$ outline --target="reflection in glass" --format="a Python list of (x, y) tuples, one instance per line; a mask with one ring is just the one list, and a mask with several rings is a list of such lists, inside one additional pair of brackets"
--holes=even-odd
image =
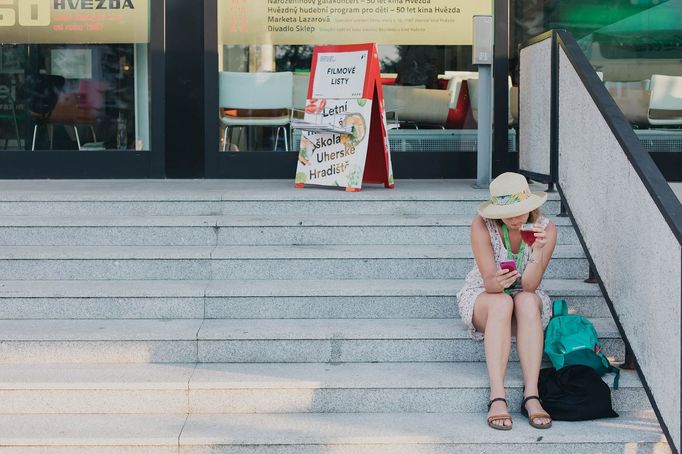
[[(441, 152), (476, 151), (477, 105), (478, 73), (471, 63), (471, 46), (379, 45), (379, 53), (386, 110), (389, 117), (399, 122), (401, 129), (388, 131), (393, 151), (437, 151)], [(286, 72), (292, 74), (292, 99), (289, 111), (304, 110), (306, 101), (314, 46), (304, 45), (230, 45), (220, 46), (220, 79), (224, 80), (230, 73)], [(290, 148), (282, 138), (281, 129), (253, 126), (235, 127), (233, 115), (250, 118), (260, 114), (264, 121), (281, 115), (281, 111), (270, 109), (238, 109), (234, 106), (224, 105), (223, 87), (221, 91), (221, 108), (218, 116), (221, 126), (220, 151), (284, 151), (288, 148), (297, 152), (300, 144), (300, 131), (288, 129)], [(515, 128), (517, 119), (510, 109), (510, 150), (516, 151)], [(232, 122), (230, 128), (225, 128), (226, 117)]]
[(0, 146), (2, 150), (108, 150), (149, 149), (149, 132), (147, 74), (147, 45), (122, 44), (76, 45), (44, 44), (2, 44), (0, 48)]
[[(657, 152), (682, 152), (682, 25), (682, 0), (565, 0), (561, 1), (515, 0), (512, 4), (511, 37), (511, 52), (515, 53), (519, 43), (550, 28), (565, 28), (573, 34), (596, 71), (602, 76), (605, 86), (634, 129), (645, 149)], [(513, 77), (518, 77), (518, 69)]]

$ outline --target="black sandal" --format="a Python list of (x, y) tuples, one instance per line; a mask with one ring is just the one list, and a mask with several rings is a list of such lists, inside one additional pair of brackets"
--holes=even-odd
[[(510, 414), (506, 413), (507, 414), (499, 414), (488, 416), (487, 420), (488, 426), (494, 429), (499, 430), (503, 430), (507, 431), (512, 429), (513, 420)], [(502, 401), (508, 406), (506, 399), (501, 397), (493, 399), (489, 401), (488, 406), (488, 412), (495, 401)], [(494, 424), (494, 422), (499, 421), (504, 421), (509, 420), (511, 424), (508, 426), (501, 424)]]
[[(529, 415), (527, 410), (525, 406), (528, 401), (534, 399), (539, 401), (542, 406), (542, 400), (537, 396), (529, 396), (525, 397), (521, 405), (521, 413), (529, 419), (529, 424), (533, 427), (539, 429), (547, 429), (552, 427), (552, 423), (551, 416), (545, 412), (540, 412)], [(551, 420), (547, 423), (543, 424), (538, 424), (533, 421), (539, 418), (543, 418)]]

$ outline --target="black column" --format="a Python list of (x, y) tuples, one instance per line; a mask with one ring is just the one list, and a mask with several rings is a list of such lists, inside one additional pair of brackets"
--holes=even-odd
[(207, 121), (204, 127), (204, 136), (205, 156), (204, 160), (205, 168), (204, 177), (209, 178), (221, 176), (216, 172), (220, 167), (220, 161), (218, 156), (219, 142), (218, 113), (219, 109), (218, 46), (218, 22), (216, 18), (218, 14), (218, 0), (204, 0), (204, 35), (203, 86), (205, 103), (204, 104), (204, 117)]
[(494, 52), (493, 75), (493, 95), (494, 99), (493, 122), (492, 167), (492, 177), (494, 178), (502, 172), (518, 169), (518, 153), (508, 153), (508, 114), (509, 104), (508, 93), (509, 57), (509, 40), (508, 36), (509, 26), (509, 0), (494, 0), (494, 7)]
[(151, 155), (149, 176), (153, 178), (163, 178), (165, 174), (165, 124), (166, 110), (165, 105), (166, 99), (165, 82), (165, 38), (166, 34), (165, 13), (165, 0), (152, 0), (150, 14), (151, 30), (148, 63), (151, 69), (150, 84), (151, 97), (150, 116), (151, 138)]
[(166, 135), (165, 139), (166, 151), (166, 176), (170, 178), (189, 178), (202, 177), (204, 170), (204, 98), (203, 75), (204, 62), (203, 39), (203, 1), (193, 0), (167, 0), (166, 33)]

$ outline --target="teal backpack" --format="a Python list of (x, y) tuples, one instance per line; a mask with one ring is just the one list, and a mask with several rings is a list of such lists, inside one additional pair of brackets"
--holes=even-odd
[(546, 329), (544, 351), (550, 359), (554, 368), (558, 370), (565, 366), (576, 365), (584, 365), (592, 367), (600, 376), (613, 371), (616, 375), (613, 382), (613, 388), (618, 389), (620, 370), (611, 365), (601, 349), (601, 345), (596, 331), (591, 322), (582, 316), (568, 314), (568, 308), (565, 300), (554, 300), (553, 305), (553, 315)]

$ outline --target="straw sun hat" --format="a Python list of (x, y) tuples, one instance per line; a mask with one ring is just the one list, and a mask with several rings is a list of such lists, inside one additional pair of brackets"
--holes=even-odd
[(508, 172), (500, 175), (492, 181), (489, 187), (490, 191), (490, 200), (479, 205), (478, 212), (483, 218), (496, 219), (509, 218), (530, 212), (541, 206), (547, 200), (547, 194), (544, 192), (531, 192), (525, 177), (516, 173)]

